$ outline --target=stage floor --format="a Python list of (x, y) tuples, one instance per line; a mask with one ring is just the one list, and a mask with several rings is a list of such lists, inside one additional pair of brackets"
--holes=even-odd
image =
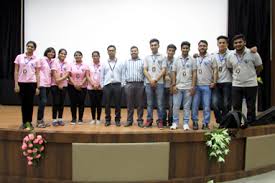
[[(60, 126), (56, 127), (52, 126), (42, 129), (35, 128), (36, 131), (61, 132), (70, 132), (99, 133), (103, 132), (112, 133), (141, 133), (146, 132), (146, 133), (150, 132), (154, 133), (155, 132), (159, 133), (161, 131), (157, 128), (155, 120), (152, 128), (139, 128), (136, 123), (136, 110), (134, 117), (134, 125), (130, 127), (124, 127), (123, 125), (125, 124), (127, 115), (127, 109), (122, 109), (121, 127), (116, 127), (114, 123), (114, 119), (112, 119), (112, 125), (106, 128), (104, 125), (105, 119), (104, 121), (105, 116), (104, 107), (101, 116), (101, 125), (93, 125), (89, 124), (91, 119), (91, 115), (90, 108), (86, 106), (83, 119), (84, 122), (83, 125), (71, 125), (70, 123), (71, 117), (70, 108), (65, 106), (63, 118), (66, 126)], [(0, 129), (18, 130), (21, 123), (21, 110), (20, 106), (14, 106), (0, 105)], [(202, 129), (196, 131), (192, 130), (192, 122), (190, 119), (189, 125), (191, 130), (187, 131), (184, 131), (182, 126), (183, 124), (183, 112), (181, 109), (180, 114), (180, 122), (179, 129), (173, 131), (177, 133), (187, 132), (202, 132)], [(45, 121), (51, 123), (51, 113), (52, 115), (51, 109), (52, 109), (49, 105), (45, 110), (45, 118), (44, 116)], [(213, 112), (211, 114), (211, 119), (210, 128), (213, 128), (213, 126), (217, 126)], [(34, 113), (33, 118), (34, 124), (36, 124), (37, 106), (34, 106)], [(202, 110), (199, 113), (199, 120), (200, 118), (199, 125), (201, 129), (202, 124)], [(168, 128), (164, 128), (162, 131), (167, 133), (167, 131), (172, 131)], [(147, 112), (144, 109), (144, 119), (146, 119)], [(156, 115), (156, 110), (154, 110), (154, 119), (157, 119)], [(112, 109), (112, 116), (114, 116), (114, 109)]]

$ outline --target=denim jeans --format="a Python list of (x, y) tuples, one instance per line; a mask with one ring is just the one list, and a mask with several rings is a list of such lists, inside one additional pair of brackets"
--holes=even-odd
[(50, 91), (50, 87), (39, 87), (39, 103), (38, 107), (37, 120), (43, 120), (44, 116), (44, 110), (47, 103), (47, 101), (48, 95)]
[(231, 110), (232, 99), (231, 95), (232, 91), (232, 83), (218, 83), (214, 89), (213, 91), (212, 98), (212, 106), (215, 116), (217, 124), (218, 123), (220, 123), (225, 115)]
[(182, 90), (178, 90), (178, 91), (173, 97), (173, 123), (177, 124), (178, 126), (179, 122), (179, 111), (181, 104), (182, 102), (183, 104), (184, 114), (183, 118), (184, 124), (188, 124), (190, 115), (190, 109), (192, 101), (192, 96), (190, 94), (190, 90), (188, 89), (180, 89)]
[(147, 120), (149, 121), (153, 121), (153, 108), (154, 100), (156, 100), (158, 116), (158, 120), (161, 120), (162, 122), (163, 114), (163, 104), (164, 88), (164, 84), (156, 84), (158, 85), (154, 88), (149, 85), (151, 84), (146, 84), (145, 91), (146, 91), (147, 101)]
[(198, 121), (198, 112), (200, 104), (201, 99), (202, 99), (203, 111), (203, 124), (208, 124), (210, 121), (210, 115), (211, 109), (210, 111), (211, 95), (211, 90), (209, 86), (210, 85), (204, 85), (200, 86), (196, 86), (196, 89), (195, 94), (193, 98), (192, 111), (192, 121), (197, 123)]

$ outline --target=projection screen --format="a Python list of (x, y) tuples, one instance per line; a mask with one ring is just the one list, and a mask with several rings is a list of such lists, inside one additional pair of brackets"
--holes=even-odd
[(188, 40), (191, 44), (191, 54), (197, 52), (197, 44), (199, 40), (204, 39), (208, 41), (209, 45), (209, 53), (213, 52), (217, 50), (216, 41), (216, 37), (220, 35), (227, 35), (227, 30), (228, 0), (24, 0), (24, 41), (33, 40), (37, 42), (38, 46), (36, 51), (36, 55), (41, 57), (47, 47), (54, 47), (57, 51), (61, 48), (67, 49), (68, 53), (67, 59), (73, 62), (73, 53), (77, 50), (82, 50), (84, 62), (91, 62), (91, 51), (98, 50), (101, 54), (101, 60), (104, 61), (108, 58), (106, 49), (108, 45), (113, 44), (117, 47), (117, 58), (124, 60), (130, 57), (130, 47), (136, 45), (139, 49), (141, 58), (150, 53), (149, 41), (152, 37), (160, 40), (160, 52), (166, 55), (166, 48), (168, 44), (172, 43), (177, 46), (176, 56), (180, 55), (180, 43)]

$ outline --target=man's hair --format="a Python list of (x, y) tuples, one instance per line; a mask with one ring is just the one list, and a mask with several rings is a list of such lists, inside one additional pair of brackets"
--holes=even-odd
[(201, 40), (198, 42), (198, 46), (200, 43), (203, 43), (207, 45), (208, 45), (208, 42), (205, 40)]
[(167, 46), (167, 50), (171, 48), (175, 50), (176, 52), (177, 49), (175, 45), (174, 44), (170, 44)]
[(221, 39), (225, 39), (228, 44), (228, 37), (223, 35), (221, 35), (217, 37), (217, 41), (219, 41)]
[(159, 44), (159, 40), (155, 38), (151, 39), (149, 42), (150, 44), (154, 42), (158, 42), (156, 43)]
[(246, 39), (244, 35), (242, 34), (238, 34), (234, 36), (232, 40), (233, 42), (238, 39), (244, 39), (242, 40), (246, 41)]
[(109, 48), (114, 48), (116, 51), (116, 47), (114, 45), (110, 45), (107, 47), (107, 51)]
[(183, 41), (181, 44), (181, 48), (184, 46), (188, 46), (190, 49), (191, 44), (187, 41)]

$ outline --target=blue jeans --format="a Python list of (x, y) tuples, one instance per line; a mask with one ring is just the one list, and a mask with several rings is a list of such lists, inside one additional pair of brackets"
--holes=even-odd
[(211, 95), (211, 90), (209, 86), (210, 85), (205, 85), (201, 86), (196, 86), (195, 96), (193, 97), (192, 112), (192, 121), (197, 123), (198, 121), (198, 113), (201, 99), (202, 99), (203, 111), (203, 124), (208, 124), (210, 121), (210, 115), (211, 109), (210, 111)]
[(184, 114), (183, 118), (184, 124), (188, 124), (190, 115), (190, 109), (192, 101), (192, 96), (190, 94), (190, 90), (188, 89), (181, 89), (183, 90), (178, 90), (178, 91), (173, 97), (173, 123), (177, 124), (178, 126), (179, 122), (179, 111), (181, 104), (182, 102), (183, 104)]
[(44, 110), (47, 103), (47, 101), (48, 95), (50, 91), (50, 87), (39, 87), (39, 103), (38, 107), (37, 120), (43, 120), (44, 116)]
[(153, 121), (153, 108), (154, 100), (156, 100), (158, 116), (158, 120), (161, 120), (162, 122), (163, 114), (163, 102), (164, 88), (164, 84), (157, 84), (156, 88), (151, 87), (150, 84), (146, 84), (145, 90), (147, 98), (147, 120), (149, 121)]
[(231, 94), (232, 87), (232, 83), (218, 83), (214, 89), (213, 91), (212, 98), (212, 106), (215, 116), (217, 124), (218, 123), (220, 123), (225, 115), (231, 110), (232, 99)]

